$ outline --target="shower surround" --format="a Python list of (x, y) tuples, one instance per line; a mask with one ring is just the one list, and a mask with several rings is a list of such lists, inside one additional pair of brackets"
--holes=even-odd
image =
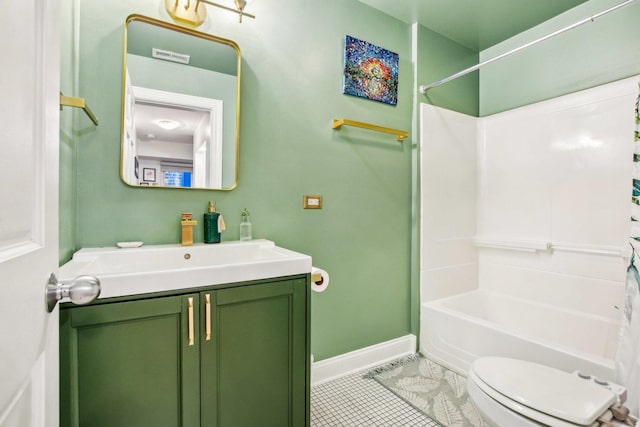
[(630, 181), (632, 164), (635, 101), (638, 79), (634, 77), (486, 117), (477, 118), (425, 104), (421, 105), (421, 352), (463, 374), (477, 356), (496, 355), (530, 359), (566, 370), (585, 369), (611, 379), (628, 255)]

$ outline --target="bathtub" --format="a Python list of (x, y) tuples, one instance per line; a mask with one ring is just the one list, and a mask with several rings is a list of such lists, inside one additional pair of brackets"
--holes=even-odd
[(493, 355), (523, 359), (551, 366), (570, 372), (577, 370), (608, 380), (615, 380), (614, 360), (619, 323), (610, 319), (511, 297), (503, 294), (481, 290), (473, 291), (429, 302), (422, 304), (420, 316), (420, 352), (425, 356), (463, 375), (467, 373), (471, 363), (478, 357)]

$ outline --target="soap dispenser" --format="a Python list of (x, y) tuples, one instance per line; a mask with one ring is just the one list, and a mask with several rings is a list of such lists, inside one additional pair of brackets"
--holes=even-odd
[(208, 207), (208, 212), (204, 213), (204, 243), (220, 243), (221, 239), (221, 233), (225, 228), (223, 219), (221, 214), (216, 211), (216, 205), (215, 201), (210, 201)]
[(249, 218), (249, 211), (245, 208), (241, 214), (241, 222), (239, 226), (239, 237), (241, 241), (252, 240), (252, 225)]

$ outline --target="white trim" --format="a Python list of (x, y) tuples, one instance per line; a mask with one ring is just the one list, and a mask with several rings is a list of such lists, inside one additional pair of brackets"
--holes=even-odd
[(214, 111), (222, 105), (222, 101), (217, 99), (203, 97), (183, 94), (138, 86), (132, 86), (134, 98), (146, 101), (161, 103), (164, 105), (170, 105), (203, 109)]
[(8, 244), (5, 246), (0, 246), (0, 263), (14, 259), (23, 256), (27, 255), (43, 248), (43, 245), (32, 241), (26, 240), (13, 244)]
[(317, 362), (312, 363), (311, 372), (311, 382), (312, 386), (326, 382), (352, 373), (379, 365), (402, 357), (416, 353), (416, 336), (412, 334), (404, 336), (337, 356)]

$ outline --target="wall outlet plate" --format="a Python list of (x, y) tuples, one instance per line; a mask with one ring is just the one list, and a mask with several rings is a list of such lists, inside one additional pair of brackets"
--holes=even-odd
[(303, 198), (303, 205), (304, 209), (322, 209), (322, 195), (304, 195)]

